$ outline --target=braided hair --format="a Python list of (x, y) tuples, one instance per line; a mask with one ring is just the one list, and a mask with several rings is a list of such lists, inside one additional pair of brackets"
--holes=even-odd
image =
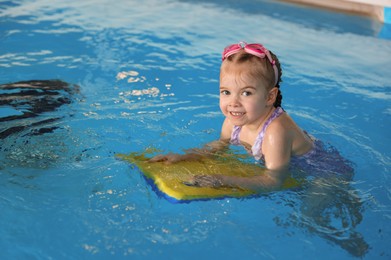
[(277, 83), (275, 87), (279, 88), (278, 89), (278, 91), (275, 102), (274, 103), (274, 107), (281, 107), (282, 101), (282, 94), (280, 88), (280, 83), (282, 82), (281, 75), (282, 77), (282, 72), (281, 65), (276, 55), (270, 51), (269, 51), (274, 61), (278, 71), (278, 76)]

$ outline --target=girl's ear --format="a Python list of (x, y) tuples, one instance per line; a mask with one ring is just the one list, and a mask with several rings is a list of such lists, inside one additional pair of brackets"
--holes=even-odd
[(279, 88), (275, 87), (273, 88), (269, 91), (267, 101), (267, 105), (274, 105), (275, 102), (278, 94), (278, 89)]

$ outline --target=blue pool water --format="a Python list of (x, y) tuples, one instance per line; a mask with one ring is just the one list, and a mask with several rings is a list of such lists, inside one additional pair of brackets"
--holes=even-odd
[[(0, 84), (24, 81), (57, 79), (71, 84), (64, 89), (45, 91), (40, 87), (26, 95), (20, 86), (9, 89), (2, 88), (0, 94), (0, 254), (1, 259), (224, 259), (378, 259), (391, 259), (391, 225), (390, 137), (391, 95), (391, 44), (388, 26), (367, 18), (269, 1), (162, 1), (88, 0), (80, 1), (17, 0), (0, 2)], [(218, 79), (221, 51), (226, 45), (241, 40), (263, 43), (278, 55), (283, 65), (283, 106), (299, 125), (318, 138), (336, 147), (342, 155), (353, 162), (355, 174), (351, 182), (339, 185), (323, 182), (299, 191), (283, 191), (251, 199), (231, 199), (200, 201), (184, 204), (173, 204), (157, 195), (134, 168), (115, 158), (115, 154), (141, 151), (152, 146), (166, 152), (178, 152), (217, 139), (223, 118), (218, 108)], [(23, 118), (23, 114), (33, 110), (36, 115)]]

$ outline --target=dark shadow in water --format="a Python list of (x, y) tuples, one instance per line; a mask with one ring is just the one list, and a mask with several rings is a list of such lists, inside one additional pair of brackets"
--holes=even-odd
[(29, 129), (35, 129), (28, 134), (35, 135), (39, 135), (51, 132), (57, 128), (56, 126), (46, 127), (45, 126), (63, 117), (63, 115), (53, 115), (46, 117), (40, 117), (42, 114), (54, 111), (65, 104), (70, 104), (72, 101), (72, 95), (79, 92), (79, 87), (75, 85), (71, 85), (61, 80), (33, 80), (29, 81), (22, 81), (14, 83), (4, 84), (0, 85), (0, 108), (7, 108), (11, 113), (0, 115), (0, 139), (3, 139), (13, 134)]
[(352, 162), (343, 157), (335, 147), (324, 143), (317, 139), (315, 142), (316, 149), (310, 160), (303, 157), (296, 157), (292, 159), (292, 172), (306, 180), (304, 187), (297, 193), (297, 197), (290, 204), (293, 208), (292, 214), (285, 220), (275, 217), (276, 223), (280, 225), (292, 225), (300, 228), (306, 231), (311, 235), (315, 235), (321, 237), (345, 250), (354, 257), (362, 257), (369, 251), (369, 246), (362, 235), (356, 230), (363, 218), (362, 212), (364, 208), (362, 200), (357, 192), (351, 185), (354, 175), (354, 168)]
[(66, 118), (72, 116), (71, 110), (63, 105), (68, 105), (78, 100), (79, 95), (79, 87), (60, 80), (33, 80), (4, 84), (0, 85), (0, 168), (4, 169), (9, 167), (46, 168), (56, 164), (61, 161), (69, 161), (70, 158), (77, 155), (70, 154), (75, 146), (74, 136), (70, 135), (70, 130), (61, 122)]
[(302, 203), (300, 212), (300, 216), (295, 216), (290, 220), (296, 225), (307, 229), (310, 233), (315, 234), (339, 246), (355, 257), (362, 257), (367, 253), (369, 246), (360, 233), (356, 231), (357, 226), (361, 223), (363, 217), (361, 212), (363, 208), (362, 202), (356, 191), (350, 186), (349, 182), (334, 178), (321, 178), (313, 180), (307, 190), (302, 195)]
[(357, 192), (351, 185), (350, 181), (335, 177), (319, 177), (309, 181), (301, 191), (299, 191), (294, 201), (289, 201), (288, 205), (293, 207), (292, 213), (285, 219), (278, 217), (274, 219), (277, 225), (284, 226), (294, 226), (306, 231), (311, 235), (316, 235), (340, 247), (355, 257), (364, 257), (370, 248), (363, 235), (356, 230), (363, 218), (362, 212), (364, 209), (362, 200)]

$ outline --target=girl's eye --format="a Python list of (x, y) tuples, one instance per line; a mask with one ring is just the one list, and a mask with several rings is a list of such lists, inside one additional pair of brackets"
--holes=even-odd
[(226, 90), (222, 90), (220, 93), (223, 95), (229, 95), (230, 93), (230, 92)]
[(249, 96), (253, 94), (249, 91), (245, 91), (241, 93), (243, 94), (241, 95), (245, 96)]

